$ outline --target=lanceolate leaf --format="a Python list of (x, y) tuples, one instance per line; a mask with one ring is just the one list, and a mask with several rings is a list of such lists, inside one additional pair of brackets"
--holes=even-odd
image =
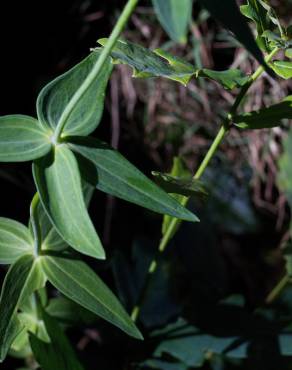
[(176, 42), (185, 43), (186, 39), (188, 24), (190, 20), (192, 11), (192, 0), (152, 0), (155, 11), (160, 22), (163, 27), (170, 37)]
[(203, 77), (211, 79), (219, 83), (226, 89), (230, 89), (230, 90), (236, 87), (240, 87), (242, 86), (248, 81), (249, 77), (245, 75), (242, 71), (235, 69), (231, 69), (224, 71), (215, 71), (207, 69), (203, 69), (198, 71), (197, 76), (199, 77)]
[(10, 268), (5, 278), (1, 292), (0, 303), (0, 361), (3, 361), (6, 355), (7, 344), (5, 339), (8, 337), (8, 333), (11, 329), (11, 324), (14, 328), (15, 326), (14, 316), (21, 302), (35, 290), (43, 286), (44, 284), (44, 279), (40, 269), (38, 261), (36, 261), (32, 255), (28, 254), (19, 258)]
[[(197, 217), (185, 208), (151, 181), (129, 162), (123, 156), (108, 145), (95, 139), (87, 138), (71, 138), (70, 146), (74, 152), (81, 154), (79, 158), (83, 171), (83, 175), (88, 182), (105, 192), (131, 202), (159, 213), (166, 214), (179, 218), (191, 221), (198, 221)], [(82, 159), (82, 156), (88, 160)]]
[[(68, 245), (57, 231), (50, 220), (40, 201), (36, 211), (37, 222), (39, 223), (41, 235), (42, 242), (42, 249), (44, 250), (46, 249), (58, 251), (66, 249)], [(88, 184), (83, 181), (82, 184), (82, 189), (85, 202), (86, 206), (88, 207), (90, 201), (94, 190), (92, 186)]]
[(64, 144), (56, 147), (55, 151), (55, 155), (53, 159), (48, 156), (36, 162), (33, 167), (33, 172), (36, 185), (43, 205), (50, 219), (60, 234), (67, 243), (75, 249), (84, 254), (97, 258), (104, 259), (105, 254), (99, 238), (89, 217), (83, 195), (79, 170), (76, 160), (72, 152)]
[(204, 7), (228, 29), (233, 32), (237, 40), (242, 43), (249, 52), (258, 60), (260, 64), (265, 64), (264, 59), (260, 50), (257, 45), (249, 28), (244, 17), (241, 14), (235, 0), (224, 0), (220, 1), (216, 0), (200, 0), (203, 7)]
[(292, 62), (288, 61), (274, 61), (274, 62), (270, 64), (273, 70), (281, 77), (285, 79), (289, 79), (292, 78)]
[(193, 179), (191, 175), (186, 177), (172, 176), (172, 175), (155, 171), (152, 171), (152, 175), (153, 175), (157, 184), (161, 187), (168, 193), (178, 194), (186, 196), (206, 197), (208, 193), (205, 188), (201, 181)]
[(0, 162), (20, 162), (27, 161), (38, 158), (46, 154), (51, 149), (50, 132), (44, 130), (37, 120), (31, 117), (22, 115), (9, 115), (0, 117)]
[(20, 223), (16, 221), (10, 219), (4, 218), (0, 218), (0, 264), (10, 264), (14, 262), (22, 255), (30, 252), (33, 248), (33, 241), (31, 236), (27, 227)]
[[(170, 54), (158, 49), (152, 51), (134, 43), (118, 40), (111, 53), (114, 63), (121, 64), (127, 64), (134, 69), (133, 77), (139, 77), (143, 78), (148, 77), (163, 77), (180, 82), (185, 85), (187, 84), (196, 71), (196, 68), (190, 64), (179, 58), (171, 56)], [(97, 41), (102, 45), (106, 45), (107, 39), (101, 39)]]
[(58, 324), (58, 322), (47, 314), (48, 313), (43, 312), (42, 315), (45, 325), (47, 331), (50, 338), (50, 343), (47, 343), (41, 340), (36, 336), (32, 334), (30, 336), (30, 341), (32, 349), (37, 361), (41, 366), (43, 370), (50, 370), (54, 369), (63, 370), (82, 370), (83, 368), (76, 356), (76, 355), (71, 345), (63, 331)]
[(63, 257), (55, 257), (47, 255), (42, 257), (42, 266), (49, 280), (59, 291), (72, 300), (99, 316), (115, 325), (133, 337), (141, 339), (142, 337), (140, 333), (115, 296), (93, 271), (83, 262), (75, 259), (75, 260)]
[(96, 129), (99, 123), (103, 112), (104, 100), (106, 86), (111, 73), (112, 68), (109, 58), (105, 63), (99, 74), (87, 90), (81, 94), (79, 88), (85, 80), (92, 70), (94, 65), (99, 57), (99, 50), (92, 53), (80, 63), (64, 74), (54, 80), (44, 87), (39, 96), (37, 102), (37, 111), (40, 122), (46, 127), (49, 126), (54, 131), (60, 120), (64, 118), (63, 114), (74, 95), (80, 93), (79, 99), (70, 112), (66, 120), (63, 135), (87, 135)]
[(256, 111), (249, 112), (241, 115), (235, 116), (233, 119), (234, 124), (240, 128), (247, 129), (258, 129), (275, 127), (280, 125), (282, 119), (292, 119), (292, 96), (289, 96), (282, 101), (282, 102), (260, 110)]

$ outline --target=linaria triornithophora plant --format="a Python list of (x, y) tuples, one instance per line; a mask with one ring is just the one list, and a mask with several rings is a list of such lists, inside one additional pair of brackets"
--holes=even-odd
[[(256, 23), (257, 33), (256, 43), (234, 0), (200, 0), (202, 6), (223, 23), (261, 64), (251, 77), (236, 69), (220, 72), (195, 66), (160, 49), (150, 50), (118, 38), (128, 19), (136, 7), (138, 0), (128, 1), (110, 37), (98, 41), (101, 46), (96, 48), (79, 64), (44, 87), (37, 98), (37, 119), (19, 114), (0, 117), (0, 161), (5, 162), (33, 161), (33, 176), (37, 191), (31, 203), (29, 227), (5, 218), (0, 218), (0, 263), (11, 265), (3, 283), (0, 304), (0, 361), (4, 360), (9, 350), (27, 354), (32, 349), (36, 359), (44, 369), (53, 369), (56, 362), (60, 368), (83, 369), (56, 321), (45, 311), (48, 303), (45, 287), (47, 280), (64, 295), (79, 305), (117, 326), (131, 336), (141, 339), (142, 335), (135, 325), (149, 284), (157, 266), (157, 258), (151, 264), (145, 285), (130, 318), (114, 295), (76, 252), (98, 259), (105, 259), (105, 252), (86, 209), (95, 188), (164, 215), (162, 236), (158, 254), (162, 254), (182, 220), (198, 222), (197, 217), (185, 208), (190, 194), (204, 194), (205, 190), (199, 180), (224, 137), (233, 126), (242, 129), (258, 129), (278, 126), (283, 118), (292, 118), (292, 96), (259, 111), (237, 114), (238, 109), (250, 86), (265, 70), (273, 76), (273, 72), (284, 78), (291, 78), (292, 63), (287, 60), (271, 60), (281, 48), (285, 50), (287, 58), (291, 57), (291, 47), (290, 30), (282, 27), (275, 13), (265, 0), (250, 0), (241, 7), (241, 12)], [(186, 180), (178, 159), (170, 175), (154, 173), (160, 187), (146, 177), (120, 154), (107, 144), (89, 136), (97, 128), (102, 116), (105, 92), (113, 67), (117, 63), (126, 64), (133, 68), (133, 77), (164, 77), (186, 85), (191, 79), (206, 78), (216, 81), (228, 89), (240, 88), (239, 93), (225, 119), (213, 143), (192, 179)], [(159, 20), (171, 38), (177, 42), (185, 42), (192, 6), (192, 0), (153, 0), (153, 5)], [(177, 195), (171, 197), (163, 189)]]

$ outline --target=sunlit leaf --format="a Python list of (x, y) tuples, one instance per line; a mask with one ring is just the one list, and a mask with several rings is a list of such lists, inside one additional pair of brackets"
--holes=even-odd
[(282, 119), (292, 119), (292, 96), (289, 96), (281, 102), (272, 106), (255, 111), (250, 112), (240, 115), (234, 117), (233, 120), (234, 123), (237, 127), (245, 129), (258, 129), (275, 127), (280, 125)]
[[(99, 123), (103, 112), (105, 91), (112, 68), (109, 59), (105, 62), (99, 74), (84, 92), (78, 89), (89, 75), (98, 59), (100, 54), (98, 50), (92, 53), (80, 63), (75, 66), (70, 70), (57, 78), (44, 87), (39, 96), (37, 102), (37, 111), (40, 122), (46, 127), (49, 126), (53, 131), (60, 121), (65, 119), (65, 123), (63, 135), (86, 135), (95, 130)], [(78, 98), (71, 110), (68, 107), (71, 101), (78, 96)]]
[(22, 224), (14, 220), (0, 217), (0, 264), (10, 264), (14, 262), (22, 255), (28, 253), (33, 250), (33, 241), (30, 234), (28, 229)]
[(248, 81), (249, 77), (245, 75), (242, 71), (235, 69), (231, 69), (224, 71), (217, 71), (206, 69), (201, 69), (203, 70), (199, 70), (197, 76), (199, 77), (203, 77), (208, 78), (215, 81), (219, 83), (226, 89), (233, 89), (236, 87), (240, 87), (242, 86)]
[(292, 78), (292, 62), (288, 61), (282, 61), (279, 60), (272, 62), (270, 65), (275, 72), (281, 77), (285, 79), (289, 79)]
[(115, 325), (128, 334), (136, 338), (142, 338), (140, 333), (132, 321), (115, 296), (96, 274), (83, 262), (78, 260), (64, 257), (55, 257), (47, 255), (42, 258), (42, 266), (49, 280), (59, 291), (70, 299)]
[[(152, 51), (134, 43), (118, 40), (111, 53), (114, 63), (119, 64), (127, 64), (134, 70), (133, 77), (138, 77), (142, 78), (151, 77), (162, 77), (177, 81), (185, 85), (186, 85), (195, 73), (197, 69), (187, 62), (180, 58), (175, 57), (160, 49), (157, 49)], [(97, 41), (103, 46), (107, 43), (107, 39), (105, 38)]]
[(155, 11), (160, 22), (163, 27), (170, 37), (172, 39), (176, 42), (185, 43), (186, 39), (188, 24), (190, 20), (192, 11), (192, 0), (152, 0)]
[(82, 192), (82, 188), (79, 170), (77, 162), (72, 152), (64, 145), (56, 147), (54, 158), (46, 157), (34, 163), (33, 172), (36, 185), (43, 205), (50, 219), (60, 234), (67, 243), (75, 249), (80, 252), (96, 258), (105, 259), (105, 254), (99, 238), (92, 223), (88, 213)]
[(82, 156), (79, 159), (80, 167), (83, 171), (82, 175), (86, 181), (105, 192), (159, 213), (166, 214), (179, 218), (191, 221), (198, 221), (197, 217), (181, 205), (174, 199), (167, 194), (154, 183), (150, 180), (120, 154), (108, 145), (95, 139), (88, 138), (80, 139), (75, 138), (69, 145), (72, 150)]
[(9, 115), (0, 117), (0, 162), (23, 162), (38, 158), (46, 154), (51, 149), (50, 132), (42, 127), (37, 120), (31, 117), (22, 115)]

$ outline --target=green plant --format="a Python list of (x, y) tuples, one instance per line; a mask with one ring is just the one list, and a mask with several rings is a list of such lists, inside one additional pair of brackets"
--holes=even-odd
[[(259, 62), (261, 66), (249, 77), (239, 70), (215, 71), (204, 68), (198, 68), (182, 59), (174, 56), (162, 49), (149, 50), (139, 45), (118, 39), (128, 19), (135, 9), (138, 0), (129, 0), (109, 38), (99, 40), (100, 47), (93, 49), (89, 56), (73, 68), (44, 87), (37, 98), (37, 119), (20, 115), (0, 117), (0, 162), (19, 162), (33, 160), (33, 176), (37, 191), (31, 203), (29, 227), (5, 218), (0, 219), (0, 263), (11, 265), (4, 280), (0, 301), (0, 361), (4, 360), (9, 351), (27, 356), (33, 351), (35, 358), (44, 369), (82, 368), (62, 330), (48, 312), (49, 301), (45, 287), (47, 281), (72, 301), (115, 325), (134, 338), (143, 339), (135, 324), (158, 264), (158, 260), (177, 230), (182, 220), (197, 222), (198, 217), (185, 208), (191, 195), (206, 195), (206, 190), (200, 180), (221, 142), (232, 128), (245, 129), (260, 129), (278, 126), (282, 119), (292, 118), (291, 97), (261, 110), (241, 114), (237, 113), (250, 87), (265, 70), (273, 76), (273, 71), (281, 77), (290, 79), (292, 62), (272, 59), (283, 48), (288, 58), (291, 45), (289, 30), (284, 28), (266, 1), (254, 0), (241, 7), (242, 13), (255, 22), (258, 34), (256, 43), (234, 0), (224, 0), (225, 10), (214, 0), (201, 0), (202, 5), (224, 24)], [(88, 136), (98, 127), (103, 111), (105, 90), (114, 64), (126, 64), (133, 68), (133, 77), (164, 77), (186, 85), (192, 79), (207, 78), (220, 84), (226, 89), (239, 88), (239, 92), (208, 152), (193, 177), (187, 175), (179, 160), (175, 161), (171, 174), (154, 173), (160, 187), (146, 177), (120, 154), (107, 144)], [(146, 280), (130, 317), (114, 295), (85, 262), (77, 252), (98, 259), (105, 259), (105, 252), (86, 209), (95, 188), (164, 215), (162, 235), (156, 258), (151, 262)], [(161, 23), (175, 41), (184, 42), (192, 1), (155, 1), (154, 5)]]

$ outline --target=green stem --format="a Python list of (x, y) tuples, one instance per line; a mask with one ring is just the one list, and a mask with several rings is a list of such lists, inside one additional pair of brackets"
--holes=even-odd
[(111, 51), (119, 36), (123, 30), (129, 18), (133, 12), (139, 0), (128, 0), (128, 1), (121, 14), (113, 30), (96, 63), (93, 68), (80, 87), (73, 96), (66, 107), (61, 116), (57, 125), (54, 135), (54, 142), (57, 143), (68, 120), (75, 106), (82, 97), (86, 92), (94, 81), (98, 75), (111, 52)]
[[(259, 66), (255, 72), (250, 77), (247, 82), (243, 85), (230, 110), (222, 124), (211, 146), (193, 177), (193, 179), (198, 180), (202, 176), (221, 143), (231, 127), (233, 116), (242, 102), (247, 92), (251, 86), (264, 71), (264, 66)], [(154, 275), (157, 270), (159, 260), (164, 252), (169, 242), (176, 232), (182, 221), (176, 218), (172, 218), (160, 242), (156, 255), (150, 265), (144, 284), (137, 302), (132, 311), (131, 316), (134, 322), (136, 322), (140, 313), (142, 305), (146, 297)], [(279, 48), (275, 48), (264, 60), (268, 63), (277, 52)], [(189, 197), (184, 197), (180, 203), (184, 206), (188, 204)]]
[(37, 209), (40, 199), (39, 200), (39, 195), (40, 194), (36, 193), (33, 198), (31, 203), (30, 210), (30, 216), (31, 224), (33, 232), (34, 240), (34, 252), (35, 256), (38, 256), (41, 249), (42, 238), (41, 237), (41, 231), (38, 218), (37, 215)]
[(286, 286), (290, 280), (290, 277), (287, 273), (277, 284), (273, 289), (268, 295), (266, 299), (266, 304), (270, 304), (275, 301), (275, 300), (280, 294)]

